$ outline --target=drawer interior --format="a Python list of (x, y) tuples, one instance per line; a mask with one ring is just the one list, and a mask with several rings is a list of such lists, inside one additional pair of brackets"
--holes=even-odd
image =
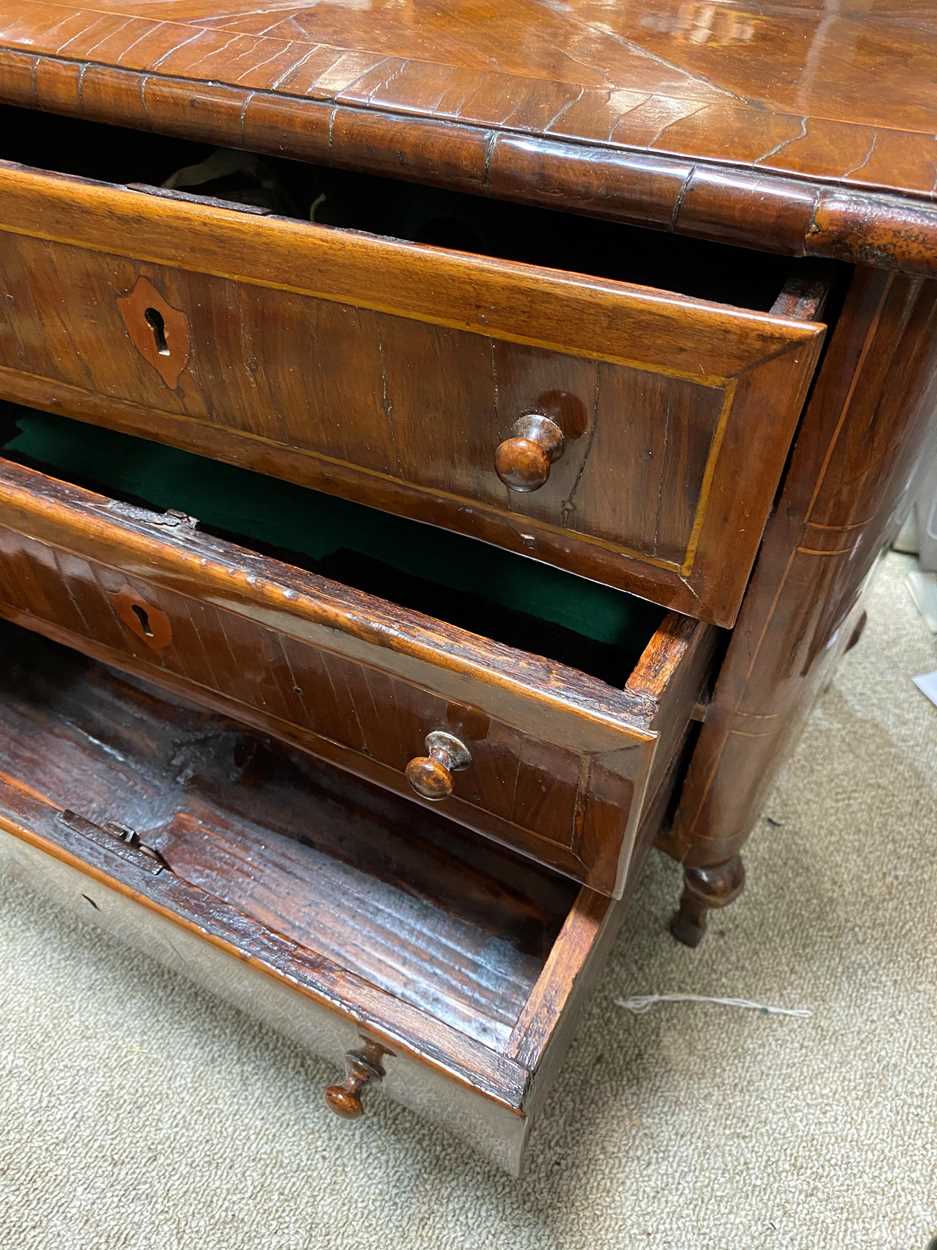
[(113, 498), (163, 511), (172, 509), (197, 518), (201, 530), (518, 649), (564, 663), (621, 689), (665, 615), (661, 607), (469, 538), (159, 444), (27, 409), (5, 406), (0, 415), (6, 427), (2, 455)]
[(117, 822), (162, 857), (175, 877), (222, 901), (285, 939), (311, 950), (412, 1006), (419, 1007), (487, 1046), (505, 1046), (578, 892), (574, 884), (485, 841), (478, 840), (431, 811), (422, 810), (288, 748), (274, 748), (232, 721), (190, 707), (138, 681), (12, 625), (3, 624), (0, 812), (11, 804), (16, 787), (40, 791), (45, 805), (101, 828)]
[(367, 1042), (383, 1051), (383, 1092), (460, 1135), (503, 1167), (519, 1172), (531, 1118), (541, 1104), (575, 1022), (577, 1002), (617, 931), (622, 907), (496, 846), (472, 838), (441, 817), (250, 733), (225, 717), (208, 713), (16, 626), (0, 624), (4, 661), (0, 675), (0, 864), (55, 900), (299, 1040), (340, 1067), (345, 1051)]
[(0, 158), (44, 169), (114, 183), (180, 187), (186, 191), (327, 226), (604, 278), (656, 287), (684, 295), (762, 312), (774, 309), (793, 269), (789, 259), (627, 226), (360, 173), (278, 159), (229, 152), (170, 137), (3, 106), (0, 110)]

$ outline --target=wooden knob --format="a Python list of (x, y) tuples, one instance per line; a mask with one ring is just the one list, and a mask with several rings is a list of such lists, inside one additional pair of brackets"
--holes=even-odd
[(471, 762), (471, 756), (465, 744), (452, 735), (442, 731), (432, 731), (425, 739), (426, 756), (420, 756), (410, 760), (405, 771), (408, 782), (418, 795), (430, 801), (441, 801), (449, 797), (453, 791), (452, 772), (467, 768)]
[(367, 1084), (367, 1079), (359, 1083), (356, 1079), (349, 1081), (346, 1077), (346, 1082), (340, 1085), (330, 1085), (324, 1090), (324, 1095), (327, 1106), (337, 1115), (342, 1118), (351, 1119), (357, 1118), (362, 1114), (364, 1109), (360, 1094), (361, 1089)]
[(338, 1116), (348, 1119), (358, 1118), (364, 1111), (361, 1095), (364, 1088), (371, 1082), (380, 1082), (385, 1074), (381, 1061), (383, 1054), (387, 1053), (378, 1043), (367, 1041), (360, 1050), (347, 1052), (345, 1059), (346, 1077), (342, 1083), (328, 1086), (324, 1092), (325, 1104)]
[(543, 486), (548, 479), (552, 463), (562, 455), (565, 443), (563, 432), (553, 420), (540, 414), (533, 413), (522, 416), (512, 426), (512, 437), (500, 443), (495, 453), (495, 466), (499, 477), (509, 488), (518, 492), (532, 492)]

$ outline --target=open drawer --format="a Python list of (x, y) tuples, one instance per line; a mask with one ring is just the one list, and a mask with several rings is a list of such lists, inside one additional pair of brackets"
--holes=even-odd
[(142, 134), (9, 110), (0, 155), (30, 164), (0, 163), (0, 396), (159, 440), (479, 538), (724, 626), (735, 618), (819, 351), (825, 279), (788, 261), (552, 213), (285, 162), (266, 162), (246, 191), (233, 174), (221, 180), (219, 193), (268, 199), (277, 212), (153, 186), (206, 155), (198, 146)]
[[(486, 559), (479, 576), (494, 583), (490, 599), (447, 593), (441, 580), (412, 579), (399, 569), (340, 550), (327, 566), (341, 582), (208, 533), (180, 512), (156, 512), (73, 484), (9, 459), (0, 462), (0, 615), (216, 709), (423, 804), (439, 802), (447, 816), (612, 896), (622, 894), (644, 800), (666, 770), (709, 675), (716, 630), (502, 553), (507, 569)], [(297, 544), (307, 528), (345, 544), (357, 525), (364, 550), (376, 541), (364, 525), (369, 516), (382, 530), (389, 520), (371, 509), (349, 521), (350, 504), (104, 430), (80, 439), (75, 424), (40, 414), (23, 414), (9, 454), (44, 449), (58, 472), (85, 459), (94, 464), (99, 484), (117, 464), (116, 478), (140, 490), (155, 456), (176, 505), (234, 502), (260, 526), (292, 513)], [(524, 570), (564, 579), (553, 608), (582, 593), (589, 619), (604, 605), (620, 615), (617, 645), (610, 649), (539, 620), (531, 627), (503, 605)], [(381, 587), (395, 602), (355, 588), (372, 568), (384, 571)], [(438, 578), (460, 557), (437, 551)], [(482, 551), (468, 540), (442, 535), (450, 543)], [(593, 673), (557, 661), (557, 657), (592, 666)], [(405, 606), (427, 602), (439, 617)], [(321, 506), (344, 509), (336, 521)], [(467, 611), (476, 633), (461, 627)]]
[[(460, 830), (435, 812), (423, 810), (287, 748), (273, 748), (227, 718), (200, 711), (44, 639), (3, 623), (0, 688), (0, 862), (3, 871), (26, 878), (78, 913), (267, 1021), (338, 1065), (349, 1052), (347, 1079), (325, 1095), (331, 1108), (351, 1116), (385, 1093), (461, 1136), (503, 1168), (519, 1172), (530, 1125), (571, 1033), (578, 1002), (618, 927), (623, 906)], [(641, 833), (645, 847), (662, 817), (660, 801)]]

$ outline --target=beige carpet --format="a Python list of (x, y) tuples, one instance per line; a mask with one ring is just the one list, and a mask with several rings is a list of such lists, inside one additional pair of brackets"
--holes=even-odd
[[(530, 1172), (520, 1184), (489, 1170), (458, 1145), (376, 1096), (364, 1123), (339, 1123), (321, 1106), (320, 1089), (335, 1072), (270, 1033), (9, 884), (0, 885), (0, 1240), (3, 1250), (90, 1247), (298, 1250), (305, 1248), (541, 1247), (670, 1250), (850, 1249), (923, 1250), (937, 1228), (937, 711), (911, 686), (910, 675), (937, 667), (934, 645), (913, 611), (903, 581), (909, 558), (891, 556), (880, 578), (869, 628), (817, 710), (796, 758), (775, 789), (749, 855), (749, 889), (695, 954), (673, 944), (664, 929), (678, 887), (675, 867), (656, 856), (543, 1119)], [(623, 994), (675, 991), (735, 996), (814, 1009), (812, 1020), (773, 1018), (715, 1006), (673, 1005), (634, 1017), (614, 1005)]]

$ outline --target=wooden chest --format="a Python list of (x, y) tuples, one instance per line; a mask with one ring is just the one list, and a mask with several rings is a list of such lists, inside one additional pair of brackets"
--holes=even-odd
[[(490, 18), (506, 42), (482, 73), (477, 16), (436, 66), (418, 20), (443, 37), (440, 15), (420, 3), (381, 7), (372, 29), (348, 8), (296, 4), (288, 38), (256, 28), (256, 14), (186, 5), (179, 17), (36, 3), (25, 14), (0, 0), (0, 632), (0, 860), (54, 896), (280, 1027), (344, 1069), (324, 1095), (337, 1115), (355, 1119), (380, 1091), (451, 1129), (514, 1173), (576, 1022), (579, 1005), (614, 940), (646, 852), (656, 842), (686, 866), (675, 935), (695, 945), (709, 909), (732, 901), (743, 885), (740, 851), (779, 760), (834, 661), (859, 633), (866, 578), (914, 480), (933, 404), (935, 210), (889, 182), (837, 191), (864, 163), (833, 170), (834, 135), (789, 167), (775, 165), (787, 131), (775, 115), (722, 116), (703, 75), (700, 129), (663, 100), (672, 48), (636, 66), (597, 33), (572, 61), (589, 81), (552, 81), (546, 35), (514, 6)], [(623, 106), (638, 74), (653, 78), (646, 100)], [(563, 33), (557, 11), (541, 5), (544, 30)]]

